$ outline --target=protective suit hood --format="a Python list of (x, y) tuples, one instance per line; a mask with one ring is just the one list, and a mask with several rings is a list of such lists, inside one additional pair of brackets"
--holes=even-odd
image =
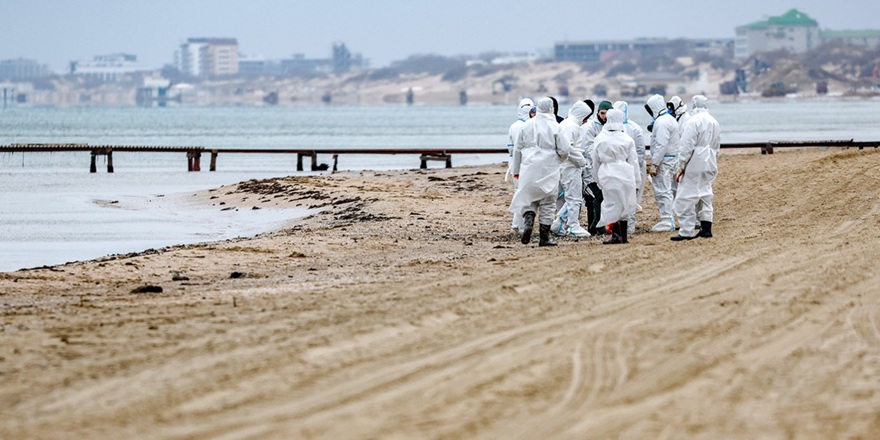
[(702, 95), (695, 95), (692, 99), (692, 107), (695, 109), (708, 109), (708, 98)]
[(683, 100), (678, 96), (673, 96), (670, 100), (669, 104), (671, 104), (671, 108), (673, 115), (676, 119), (680, 118), (683, 114), (687, 112), (687, 105), (683, 103)]
[(613, 103), (613, 108), (622, 111), (624, 116), (623, 123), (624, 124), (628, 124), (628, 103), (625, 101), (617, 101)]
[(605, 131), (624, 131), (624, 113), (617, 109), (612, 109), (607, 111), (606, 117), (607, 121), (602, 129)]
[(553, 106), (553, 112), (552, 110), (553, 115), (557, 122), (561, 122), (565, 119), (559, 116), (559, 105), (558, 100), (554, 97), (550, 96), (549, 98), (552, 100)]
[(655, 119), (665, 114), (667, 109), (666, 104), (664, 97), (658, 94), (650, 96), (645, 106), (651, 116)]
[(519, 105), (517, 113), (518, 119), (525, 120), (529, 119), (529, 113), (530, 109), (534, 106), (534, 102), (528, 98), (523, 98), (519, 103)]
[(553, 102), (551, 98), (547, 97), (540, 98), (536, 106), (538, 115), (542, 115), (542, 114), (550, 116), (551, 115), (556, 115), (552, 112), (554, 112)]
[(588, 116), (592, 116), (595, 111), (595, 104), (592, 100), (588, 99), (582, 101), (588, 106), (590, 112)]
[(568, 118), (574, 122), (579, 126), (583, 124), (584, 119), (590, 116), (592, 112), (585, 102), (581, 101), (576, 101), (570, 109), (568, 114)]

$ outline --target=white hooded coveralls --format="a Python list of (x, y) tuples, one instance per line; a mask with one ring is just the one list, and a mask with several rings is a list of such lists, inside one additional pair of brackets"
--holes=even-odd
[(622, 220), (626, 221), (631, 213), (636, 207), (636, 190), (641, 182), (641, 174), (638, 168), (638, 161), (634, 141), (625, 131), (623, 122), (624, 114), (620, 110), (612, 109), (607, 112), (607, 121), (602, 131), (595, 139), (592, 150), (592, 157), (595, 178), (604, 196), (598, 225), (607, 225)]
[(583, 121), (591, 112), (588, 106), (582, 101), (576, 101), (570, 109), (567, 118), (560, 123), (560, 135), (571, 148), (568, 159), (560, 165), (561, 185), (564, 195), (564, 203), (557, 214), (562, 231), (552, 231), (560, 235), (571, 228), (579, 225), (579, 215), (584, 202), (583, 197), (582, 169), (586, 163), (581, 140), (581, 128)]
[(657, 167), (657, 173), (651, 180), (661, 221), (667, 223), (670, 231), (674, 229), (674, 222), (672, 205), (673, 199), (672, 183), (675, 179), (673, 174), (678, 155), (678, 145), (680, 137), (680, 133), (678, 124), (674, 117), (668, 113), (665, 99), (660, 95), (653, 95), (648, 99), (647, 104), (654, 116), (654, 120), (650, 144), (651, 164)]
[[(685, 124), (690, 117), (690, 113), (688, 110), (687, 106), (679, 96), (673, 96), (668, 103), (673, 107), (671, 113), (678, 123), (679, 129), (679, 133), (683, 133), (683, 129)], [(674, 199), (679, 184), (673, 179), (672, 185), (673, 195)]]
[[(584, 154), (586, 161), (582, 174), (583, 188), (587, 188), (589, 184), (595, 182), (595, 179), (591, 157), (592, 148), (596, 137), (602, 130), (603, 124), (598, 118), (597, 111), (587, 122), (582, 125), (581, 130), (581, 148)], [(591, 190), (587, 189), (588, 193)]]
[(708, 113), (707, 100), (703, 95), (695, 95), (692, 100), (693, 113), (686, 123), (681, 139), (676, 172), (683, 170), (674, 203), (674, 209), (680, 223), (679, 236), (692, 237), (696, 235), (695, 226), (698, 217), (700, 221), (713, 222), (713, 195), (712, 185), (718, 173), (717, 155), (720, 150), (720, 126), (716, 119)]
[(674, 115), (673, 115), (678, 122), (681, 129), (690, 117), (691, 113), (688, 109), (688, 107), (679, 96), (673, 96), (670, 100), (670, 104), (672, 104), (674, 111)]
[[(507, 172), (505, 176), (505, 181), (512, 179), (515, 193), (518, 180), (512, 178), (513, 174), (513, 153), (515, 141), (519, 136), (523, 126), (529, 118), (530, 109), (534, 106), (534, 102), (528, 98), (523, 98), (519, 103), (517, 111), (517, 120), (509, 127), (507, 148), (509, 153), (508, 168)], [(523, 219), (514, 215), (511, 224), (512, 229), (518, 230), (522, 230), (523, 226)]]
[[(628, 103), (625, 101), (618, 101), (613, 104), (614, 108), (624, 113), (624, 125), (626, 133), (632, 138), (635, 144), (636, 152), (638, 160), (638, 167), (641, 178), (641, 183), (638, 189), (637, 203), (641, 204), (644, 191), (645, 182), (647, 178), (646, 169), (646, 152), (644, 131), (640, 125), (628, 117)], [(630, 220), (633, 221), (635, 213), (632, 213)]]
[(520, 217), (527, 211), (537, 212), (539, 224), (550, 226), (553, 220), (560, 179), (560, 165), (569, 157), (570, 147), (560, 135), (560, 127), (555, 119), (551, 98), (542, 98), (537, 102), (537, 115), (524, 124), (519, 137), (515, 140), (513, 167), (514, 175), (519, 175), (518, 187), (509, 208), (514, 215)]

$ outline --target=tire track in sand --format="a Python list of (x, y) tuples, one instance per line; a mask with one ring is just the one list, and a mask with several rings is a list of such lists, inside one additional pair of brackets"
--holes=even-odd
[[(562, 358), (571, 357), (571, 352), (552, 344), (548, 350), (546, 340), (550, 337), (563, 340), (582, 339), (585, 332), (600, 325), (613, 327), (617, 325), (625, 328), (627, 322), (618, 322), (617, 314), (625, 310), (628, 315), (639, 316), (669, 301), (667, 294), (680, 291), (752, 261), (756, 256), (739, 256), (708, 264), (688, 272), (686, 276), (662, 283), (652, 283), (654, 290), (646, 289), (638, 293), (601, 304), (589, 313), (566, 315), (488, 335), (445, 350), (344, 382), (315, 394), (290, 402), (279, 402), (254, 415), (231, 417), (189, 433), (213, 437), (224, 433), (234, 439), (238, 430), (250, 430), (256, 416), (269, 433), (294, 419), (309, 424), (331, 422), (334, 417), (368, 407), (376, 407), (398, 399), (404, 402), (407, 394), (425, 392), (444, 382), (442, 378), (467, 374), (467, 381), (454, 383), (454, 387), (460, 389), (470, 384), (489, 381), (494, 377), (517, 370), (535, 359)], [(613, 368), (605, 365), (605, 340), (603, 336), (592, 351), (598, 353), (591, 366), (602, 373), (595, 375), (588, 371), (592, 379), (589, 384), (577, 387), (578, 393), (587, 392), (587, 402), (593, 401), (610, 387), (604, 383), (610, 379), (612, 391), (622, 380), (622, 372), (626, 371), (625, 360), (611, 357)], [(492, 356), (501, 356), (512, 361), (500, 370), (498, 361), (484, 362)], [(492, 366), (480, 368), (483, 363)], [(585, 406), (579, 402), (578, 408)]]

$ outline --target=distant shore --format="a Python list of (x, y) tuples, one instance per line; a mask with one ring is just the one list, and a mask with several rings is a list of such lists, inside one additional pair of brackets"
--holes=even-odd
[[(575, 99), (611, 97), (641, 101), (645, 95), (632, 95), (634, 84), (660, 88), (668, 98), (676, 94), (686, 99), (695, 94), (704, 94), (712, 98), (721, 99), (720, 85), (732, 77), (734, 67), (716, 67), (711, 63), (697, 61), (689, 57), (683, 57), (677, 61), (678, 74), (662, 74), (662, 79), (652, 79), (650, 75), (634, 73), (628, 74), (607, 72), (614, 64), (589, 68), (573, 62), (526, 62), (474, 70), (465, 70), (454, 76), (436, 73), (397, 73), (392, 75), (382, 69), (349, 72), (345, 74), (319, 74), (297, 77), (233, 77), (201, 80), (190, 82), (180, 78), (167, 92), (167, 106), (198, 106), (339, 105), (406, 105), (409, 101), (416, 105), (460, 105), (465, 102), (470, 105), (513, 105), (523, 96), (554, 96)], [(137, 89), (143, 86), (142, 80), (133, 79), (129, 82), (94, 84), (60, 77), (52, 83), (28, 91), (26, 101), (21, 106), (90, 107), (132, 107), (137, 105)], [(815, 82), (807, 71), (795, 63), (788, 67), (785, 74), (771, 72), (755, 77), (748, 89), (751, 96), (758, 95), (774, 81), (796, 82), (799, 97), (819, 96)], [(858, 88), (840, 72), (841, 66), (832, 66), (827, 74), (839, 79), (826, 79), (829, 95), (878, 96), (878, 90)]]

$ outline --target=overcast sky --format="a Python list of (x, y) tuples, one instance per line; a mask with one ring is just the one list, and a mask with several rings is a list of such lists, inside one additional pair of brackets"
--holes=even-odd
[(565, 0), (451, 0), (426, 2), (417, 0), (327, 0), (321, 1), (241, 0), (0, 0), (0, 59), (29, 58), (48, 64), (55, 72), (65, 71), (69, 62), (117, 52), (134, 54), (145, 67), (158, 67), (173, 62), (173, 52), (187, 37), (235, 37), (243, 55), (277, 59), (301, 53), (310, 58), (328, 58), (333, 41), (343, 41), (352, 52), (361, 53), (376, 68), (415, 54), (476, 54), (492, 50), (533, 52), (551, 49), (556, 42), (567, 40), (622, 39), (641, 37), (734, 38), (734, 28), (797, 8), (817, 20), (823, 29), (880, 29), (880, 2), (873, 0), (688, 0), (635, 0), (611, 1)]

